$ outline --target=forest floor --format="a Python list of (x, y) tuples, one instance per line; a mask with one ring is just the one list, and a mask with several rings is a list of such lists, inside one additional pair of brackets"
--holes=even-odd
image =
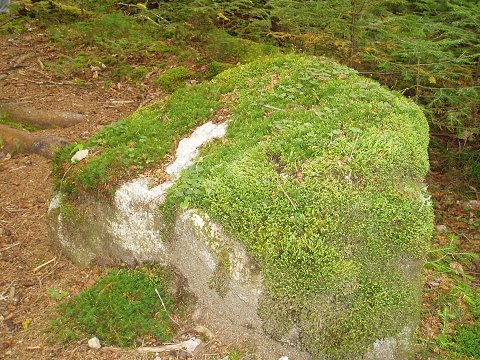
[[(92, 285), (103, 269), (75, 267), (49, 239), (46, 217), (48, 206), (53, 193), (51, 177), (52, 162), (36, 154), (20, 154), (9, 158), (0, 159), (0, 358), (17, 359), (130, 359), (153, 358), (152, 355), (141, 355), (115, 348), (103, 348), (98, 351), (90, 350), (85, 340), (68, 344), (56, 344), (47, 333), (49, 315), (55, 312), (58, 302), (51, 293), (65, 291), (72, 295)], [(0, 81), (0, 102), (23, 102), (36, 109), (51, 109), (78, 112), (86, 115), (86, 121), (70, 128), (39, 131), (63, 137), (71, 141), (78, 141), (86, 138), (103, 126), (128, 115), (151, 98), (145, 97), (156, 93), (156, 89), (142, 87), (124, 82), (119, 82), (106, 89), (100, 81), (79, 85), (72, 81), (55, 79), (41, 66), (44, 62), (58, 58), (59, 54), (49, 43), (45, 35), (39, 32), (14, 37), (0, 36), (0, 43), (5, 44), (0, 51), (0, 72), (21, 60), (21, 64), (9, 72), (7, 77)], [(209, 359), (220, 358), (224, 352), (215, 341), (201, 352), (209, 355)]]
[[(121, 359), (142, 358), (129, 351), (111, 348), (96, 350), (89, 349), (85, 339), (69, 344), (58, 344), (47, 334), (48, 315), (54, 313), (59, 302), (50, 294), (64, 290), (71, 296), (92, 285), (102, 269), (89, 267), (79, 268), (74, 266), (49, 239), (46, 214), (53, 191), (51, 179), (51, 161), (34, 154), (30, 155), (17, 155), (0, 161), (0, 359)], [(432, 170), (428, 178), (429, 188), (434, 199), (437, 226), (431, 258), (425, 270), (425, 282), (417, 359), (449, 358), (448, 346), (438, 340), (440, 334), (447, 342), (455, 326), (473, 321), (465, 310), (465, 291), (461, 292), (463, 284), (472, 289), (479, 284), (480, 263), (462, 254), (479, 251), (480, 243), (479, 191), (470, 184), (463, 182), (461, 173), (454, 170), (447, 170), (441, 153), (432, 150)], [(37, 31), (21, 35), (0, 36), (0, 73), (11, 67), (6, 77), (0, 81), (0, 102), (25, 102), (35, 108), (73, 111), (86, 114), (86, 121), (70, 128), (46, 131), (73, 141), (85, 139), (101, 127), (127, 115), (159, 94), (156, 89), (144, 84), (112, 81), (109, 87), (95, 79), (93, 73), (84, 75), (93, 77), (89, 82), (57, 78), (45, 69), (44, 63), (58, 58), (61, 54), (48, 42), (48, 36)], [(225, 347), (213, 341), (197, 358), (202, 359), (220, 359), (226, 354)]]

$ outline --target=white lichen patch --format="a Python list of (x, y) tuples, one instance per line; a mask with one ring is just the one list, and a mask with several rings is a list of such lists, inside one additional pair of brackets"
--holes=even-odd
[(215, 124), (208, 122), (195, 129), (190, 136), (181, 140), (176, 150), (175, 160), (166, 167), (166, 173), (170, 175), (170, 179), (160, 185), (149, 188), (149, 178), (138, 178), (123, 185), (116, 191), (115, 198), (116, 215), (110, 222), (111, 231), (115, 239), (119, 239), (122, 247), (132, 252), (138, 260), (143, 260), (153, 254), (164, 253), (165, 247), (161, 238), (160, 229), (155, 223), (155, 207), (164, 202), (167, 190), (172, 187), (182, 171), (192, 164), (194, 158), (198, 155), (200, 147), (210, 141), (225, 136), (227, 123)]
[(60, 194), (56, 194), (52, 199), (49, 205), (48, 209), (48, 213), (49, 213), (54, 210), (60, 207), (61, 200), (61, 196)]
[(116, 211), (114, 216), (109, 223), (112, 235), (116, 239), (118, 239), (120, 244), (123, 248), (132, 252), (139, 261), (147, 258), (153, 254), (162, 253), (165, 249), (160, 234), (160, 230), (155, 225), (155, 210), (156, 206), (164, 201), (165, 197), (165, 193), (174, 183), (169, 181), (149, 189), (149, 178), (140, 178), (129, 182), (120, 187), (116, 192), (114, 201)]
[(176, 152), (176, 158), (174, 162), (167, 166), (166, 171), (174, 179), (178, 178), (180, 172), (192, 164), (193, 159), (198, 155), (199, 149), (201, 146), (214, 139), (223, 138), (226, 132), (227, 124), (226, 122), (218, 124), (215, 124), (210, 121), (195, 129), (195, 131), (188, 137), (181, 140), (178, 145)]
[[(405, 326), (402, 330), (400, 334), (395, 337), (391, 337), (382, 339), (377, 339), (373, 345), (373, 349), (366, 354), (365, 360), (394, 360), (400, 358), (407, 358), (408, 350), (410, 347), (410, 343), (412, 334), (412, 330), (410, 326)], [(399, 350), (401, 353), (403, 348), (406, 354), (399, 354)]]

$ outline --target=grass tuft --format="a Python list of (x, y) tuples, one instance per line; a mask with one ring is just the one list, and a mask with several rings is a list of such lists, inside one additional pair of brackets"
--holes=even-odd
[(59, 305), (57, 318), (50, 323), (53, 336), (62, 341), (72, 341), (87, 337), (97, 336), (104, 345), (111, 345), (125, 347), (133, 347), (141, 345), (145, 340), (152, 340), (163, 342), (170, 340), (173, 332), (173, 326), (156, 291), (160, 294), (168, 312), (172, 311), (172, 298), (167, 294), (168, 279), (166, 273), (152, 267), (147, 268), (111, 270), (105, 275), (99, 278), (93, 286), (81, 292), (67, 301)]

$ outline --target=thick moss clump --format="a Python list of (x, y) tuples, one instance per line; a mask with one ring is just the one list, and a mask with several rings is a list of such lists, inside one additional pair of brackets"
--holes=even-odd
[(88, 189), (109, 179), (121, 179), (133, 174), (137, 168), (161, 164), (174, 149), (174, 142), (198, 125), (220, 113), (230, 115), (226, 140), (212, 143), (203, 149), (195, 164), (185, 171), (175, 186), (170, 190), (162, 210), (165, 219), (172, 219), (179, 206), (199, 208), (220, 224), (235, 238), (243, 242), (261, 267), (266, 290), (260, 308), (266, 332), (278, 340), (285, 340), (290, 333), (290, 341), (307, 350), (316, 358), (353, 358), (369, 351), (376, 340), (397, 337), (412, 331), (416, 320), (419, 299), (421, 266), (430, 238), (433, 219), (431, 205), (422, 181), (428, 170), (428, 125), (420, 109), (407, 99), (357, 75), (354, 71), (325, 59), (290, 55), (269, 58), (225, 71), (208, 83), (181, 89), (155, 108), (146, 109), (124, 121), (104, 129), (84, 145), (97, 147), (96, 156), (63, 175), (62, 156), (57, 161), (58, 176), (66, 181), (62, 189), (72, 192), (76, 188)]

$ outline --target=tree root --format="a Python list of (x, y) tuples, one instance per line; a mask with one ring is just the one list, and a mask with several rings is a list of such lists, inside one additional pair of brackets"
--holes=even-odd
[(86, 116), (78, 113), (54, 110), (37, 110), (20, 103), (0, 103), (0, 116), (4, 116), (7, 120), (18, 123), (31, 125), (37, 128), (43, 129), (60, 127), (63, 128), (72, 126), (84, 121)]
[(55, 151), (59, 148), (68, 144), (68, 141), (62, 138), (50, 135), (35, 135), (26, 131), (14, 129), (0, 124), (0, 158), (2, 154), (29, 153), (34, 153), (51, 159)]

